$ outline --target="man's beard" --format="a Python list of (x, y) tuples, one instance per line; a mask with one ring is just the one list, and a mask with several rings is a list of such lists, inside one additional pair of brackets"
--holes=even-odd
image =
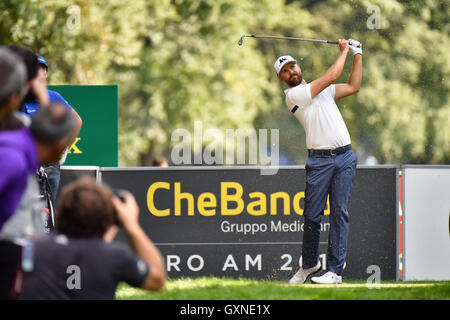
[(294, 87), (299, 85), (300, 84), (301, 84), (303, 79), (301, 75), (298, 75), (298, 78), (292, 77), (288, 80), (288, 83), (290, 87)]

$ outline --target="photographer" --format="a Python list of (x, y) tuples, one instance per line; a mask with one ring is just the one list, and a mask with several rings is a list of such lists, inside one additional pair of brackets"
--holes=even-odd
[[(45, 165), (45, 172), (47, 173), (53, 198), (53, 202), (55, 202), (60, 180), (60, 167), (65, 161), (68, 150), (77, 137), (82, 127), (82, 122), (81, 118), (77, 112), (62, 96), (62, 95), (55, 91), (47, 89), (45, 93), (49, 98), (49, 103), (58, 103), (64, 105), (72, 114), (75, 120), (76, 125), (74, 133), (68, 143), (65, 151), (61, 158), (54, 162)], [(21, 108), (21, 112), (29, 117), (33, 117), (34, 115), (40, 107), (46, 105), (41, 103), (41, 99), (34, 93), (37, 90), (32, 90), (25, 98), (24, 102)], [(47, 61), (41, 56), (35, 56), (38, 64), (37, 77), (36, 82), (42, 86), (47, 87), (48, 69)]]
[[(31, 99), (35, 100), (41, 105), (47, 106), (51, 102), (49, 96), (47, 86), (45, 81), (43, 81), (45, 74), (44, 70), (41, 70), (38, 58), (38, 56), (28, 49), (24, 47), (17, 45), (9, 45), (8, 49), (15, 54), (15, 56), (19, 58), (26, 67), (26, 94), (23, 98), (22, 103)], [(53, 102), (59, 102), (58, 100)]]
[[(145, 234), (138, 222), (139, 209), (133, 195), (125, 191), (121, 201), (107, 186), (97, 184), (92, 178), (84, 177), (67, 185), (63, 190), (57, 210), (56, 221), (57, 233), (40, 238), (35, 242), (34, 259), (34, 271), (25, 273), (22, 299), (114, 299), (118, 283), (124, 281), (133, 286), (151, 290), (158, 290), (163, 286), (167, 278), (164, 261), (159, 251)], [(112, 242), (118, 228), (120, 224), (128, 238), (134, 253), (125, 244)]]
[(32, 121), (30, 127), (24, 126), (20, 129), (0, 131), (0, 164), (2, 171), (0, 178), (0, 299), (9, 299), (17, 297), (12, 293), (14, 279), (19, 279), (20, 270), (21, 246), (26, 246), (29, 237), (44, 233), (44, 222), (48, 215), (44, 210), (39, 195), (39, 188), (35, 173), (39, 164), (48, 163), (60, 158), (63, 151), (75, 128), (75, 120), (72, 115), (64, 106), (57, 104), (53, 104), (38, 111)]

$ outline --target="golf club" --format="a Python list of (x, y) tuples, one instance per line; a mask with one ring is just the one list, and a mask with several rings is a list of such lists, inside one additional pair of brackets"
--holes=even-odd
[(243, 35), (238, 42), (238, 45), (242, 46), (245, 37), (259, 38), (268, 39), (274, 39), (293, 40), (315, 42), (333, 44), (338, 44), (338, 42), (337, 41), (325, 40), (311, 39), (292, 37), (275, 36), (267, 35)]

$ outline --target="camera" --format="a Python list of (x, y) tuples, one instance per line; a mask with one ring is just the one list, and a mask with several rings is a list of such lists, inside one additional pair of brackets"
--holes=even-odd
[(125, 190), (123, 189), (114, 189), (113, 192), (115, 196), (116, 196), (124, 203), (126, 202), (124, 194), (125, 194)]
[[(122, 203), (124, 203), (126, 202), (124, 194), (125, 194), (125, 190), (123, 189), (114, 189), (113, 192), (113, 194), (119, 198)], [(117, 212), (115, 212), (114, 223), (116, 225), (120, 227), (122, 225), (119, 219), (118, 220)]]

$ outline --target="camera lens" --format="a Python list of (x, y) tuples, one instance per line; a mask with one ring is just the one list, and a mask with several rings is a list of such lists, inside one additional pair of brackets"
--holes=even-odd
[(125, 202), (125, 198), (124, 193), (125, 195), (125, 190), (121, 189), (115, 189), (114, 191), (114, 195), (118, 197), (122, 202)]

